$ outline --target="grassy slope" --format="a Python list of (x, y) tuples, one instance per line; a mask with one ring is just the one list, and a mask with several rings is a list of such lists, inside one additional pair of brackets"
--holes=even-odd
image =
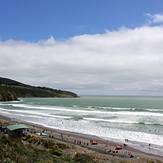
[(43, 139), (39, 139), (36, 137), (26, 137), (25, 141), (26, 145), (22, 144), (19, 140), (8, 138), (3, 135), (0, 135), (0, 162), (7, 163), (54, 163), (52, 162), (59, 163), (73, 163), (77, 162), (90, 163), (94, 163), (93, 159), (88, 155), (84, 154), (77, 153), (76, 155), (73, 155), (69, 153), (66, 154), (66, 149), (67, 151), (71, 150), (71, 147), (62, 143), (47, 141)]
[(12, 80), (0, 77), (0, 101), (3, 101), (16, 100), (16, 97), (77, 97), (77, 94), (74, 93), (69, 91), (60, 90), (43, 87), (37, 87), (28, 85)]

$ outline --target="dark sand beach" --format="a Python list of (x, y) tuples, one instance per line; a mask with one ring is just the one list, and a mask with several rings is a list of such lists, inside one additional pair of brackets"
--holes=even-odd
[[(38, 137), (49, 140), (54, 140), (60, 141), (64, 143), (69, 144), (75, 147), (75, 151), (78, 151), (90, 154), (91, 156), (95, 151), (95, 155), (99, 155), (97, 160), (95, 161), (98, 162), (119, 162), (123, 161), (127, 163), (130, 162), (136, 163), (153, 162), (163, 162), (163, 156), (156, 155), (152, 154), (149, 154), (147, 150), (147, 152), (143, 152), (137, 149), (132, 148), (126, 141), (126, 144), (121, 144), (110, 140), (110, 141), (101, 138), (96, 136), (90, 135), (82, 134), (66, 131), (55, 129), (50, 128), (43, 126), (27, 122), (21, 121), (15, 120), (17, 119), (12, 119), (2, 116), (0, 116), (0, 120), (1, 124), (8, 124), (21, 123), (25, 124), (29, 126), (29, 129), (27, 134), (32, 135), (36, 137)], [(90, 141), (94, 141), (93, 143)]]

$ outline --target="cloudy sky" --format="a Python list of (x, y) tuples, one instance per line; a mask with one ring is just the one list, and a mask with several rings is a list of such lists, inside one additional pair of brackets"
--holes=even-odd
[(45, 86), (49, 86), (53, 88), (64, 89), (74, 91), (80, 95), (92, 94), (97, 95), (163, 95), (163, 2), (155, 0), (147, 1), (148, 0), (135, 1), (135, 4), (128, 0), (124, 0), (122, 5), (117, 1), (104, 1), (90, 0), (89, 3), (85, 0), (78, 0), (78, 4), (73, 0), (67, 1), (65, 0), (57, 1), (46, 0), (48, 1), (36, 0), (35, 2), (29, 1), (28, 2), (17, 0), (13, 2), (8, 0), (1, 1), (0, 10), (0, 76), (14, 79), (28, 84)]

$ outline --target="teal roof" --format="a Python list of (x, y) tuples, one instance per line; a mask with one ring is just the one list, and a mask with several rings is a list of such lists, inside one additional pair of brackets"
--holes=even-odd
[(23, 124), (15, 124), (13, 125), (8, 125), (7, 128), (8, 129), (11, 131), (17, 130), (20, 129), (25, 129), (29, 127)]

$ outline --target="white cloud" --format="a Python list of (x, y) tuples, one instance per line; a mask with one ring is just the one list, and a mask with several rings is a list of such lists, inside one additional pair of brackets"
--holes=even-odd
[(163, 39), (163, 27), (152, 27), (145, 26), (133, 29), (123, 28), (116, 31), (108, 31), (102, 34), (76, 36), (64, 41), (58, 41), (51, 37), (49, 40), (42, 40), (35, 43), (20, 41), (8, 40), (10, 41), (0, 42), (0, 76), (8, 77), (30, 84), (46, 86), (50, 86), (54, 88), (68, 89), (82, 94), (123, 94), (158, 95), (163, 94), (163, 45), (162, 47)]
[(155, 24), (159, 23), (163, 23), (163, 14), (155, 14), (153, 15), (148, 13), (146, 14), (150, 20), (148, 21), (153, 24), (154, 23)]

